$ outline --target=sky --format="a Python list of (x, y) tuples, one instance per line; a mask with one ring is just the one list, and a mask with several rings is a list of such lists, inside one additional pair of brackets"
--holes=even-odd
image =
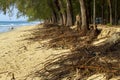
[(14, 14), (10, 17), (8, 13), (6, 15), (2, 13), (4, 12), (0, 12), (0, 21), (27, 21), (27, 17), (22, 17), (18, 18), (16, 17), (17, 13), (18, 10), (16, 9), (14, 9), (12, 13)]

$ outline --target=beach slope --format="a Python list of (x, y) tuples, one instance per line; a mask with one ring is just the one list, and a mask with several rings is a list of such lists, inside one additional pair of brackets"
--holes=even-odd
[(68, 50), (60, 50), (46, 49), (41, 47), (41, 41), (31, 41), (27, 39), (29, 39), (35, 36), (31, 34), (33, 33), (33, 32), (38, 29), (42, 28), (42, 25), (38, 25), (40, 26), (27, 26), (21, 27), (17, 29), (13, 30), (12, 31), (0, 34), (0, 80), (12, 80), (12, 78), (16, 80), (22, 80), (27, 77), (24, 77), (30, 74), (38, 69), (38, 70), (44, 65), (40, 64), (45, 61), (47, 57), (53, 54), (59, 54), (63, 52), (70, 51)]

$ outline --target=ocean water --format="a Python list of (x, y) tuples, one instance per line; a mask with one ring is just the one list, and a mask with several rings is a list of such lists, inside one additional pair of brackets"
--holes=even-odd
[(11, 30), (11, 28), (15, 28), (24, 26), (35, 25), (40, 23), (40, 21), (26, 22), (28, 21), (0, 21), (0, 33), (6, 32)]

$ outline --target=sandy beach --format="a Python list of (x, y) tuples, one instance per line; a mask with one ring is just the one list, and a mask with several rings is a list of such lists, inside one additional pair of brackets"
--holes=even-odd
[[(29, 38), (35, 37), (32, 34), (34, 31), (35, 30), (39, 28), (42, 28), (42, 24), (41, 26), (27, 26), (21, 27), (11, 31), (5, 33), (1, 33), (0, 36), (0, 80), (12, 80), (12, 77), (15, 77), (15, 80), (22, 80), (26, 77), (23, 76), (29, 75), (32, 72), (36, 71), (38, 68), (38, 70), (44, 65), (40, 64), (40, 63), (44, 62), (48, 56), (52, 55), (53, 54), (60, 54), (61, 52), (65, 52), (70, 50), (57, 50), (41, 48), (41, 41), (35, 41), (35, 42), (27, 40)], [(28, 80), (30, 80), (29, 78)], [(36, 78), (35, 80), (37, 80)]]
[[(67, 49), (54, 49), (50, 48), (50, 49), (43, 47), (44, 45), (41, 43), (46, 43), (50, 40), (28, 40), (31, 39), (36, 39), (33, 37), (41, 35), (40, 34), (40, 33), (33, 35), (33, 32), (34, 34), (36, 30), (40, 30), (41, 31), (43, 27), (42, 25), (37, 25), (33, 26), (25, 26), (17, 28), (8, 32), (2, 33), (0, 35), (0, 80), (37, 80), (41, 80), (41, 79), (37, 77), (33, 77), (35, 78), (33, 79), (29, 76), (28, 78), (27, 76), (30, 75), (44, 67), (44, 63), (48, 58), (51, 59), (52, 59), (51, 55), (58, 55), (64, 52), (69, 52), (71, 50)], [(105, 34), (101, 34), (97, 37), (104, 37), (104, 36), (109, 34), (105, 31), (110, 32), (109, 35), (111, 36), (111, 33), (119, 32), (119, 29), (115, 29), (117, 28), (113, 29), (104, 29), (103, 28), (102, 33), (106, 33)], [(88, 78), (87, 80), (98, 80), (103, 79), (101, 80), (106, 80), (104, 76), (106, 75), (104, 74), (97, 74)], [(93, 45), (101, 43), (101, 41), (95, 41), (97, 42)], [(118, 79), (110, 79), (113, 80), (120, 80)], [(67, 54), (69, 53), (65, 53)], [(94, 78), (96, 79), (93, 79)]]

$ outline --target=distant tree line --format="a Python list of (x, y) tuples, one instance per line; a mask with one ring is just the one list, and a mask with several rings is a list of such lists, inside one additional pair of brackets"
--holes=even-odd
[(29, 17), (29, 20), (43, 20), (47, 23), (58, 24), (67, 26), (71, 26), (75, 24), (76, 20), (76, 16), (79, 15), (80, 17), (79, 21), (80, 19), (81, 25), (79, 22), (78, 24), (81, 28), (82, 29), (86, 30), (89, 29), (89, 24), (93, 24), (95, 25), (98, 20), (98, 24), (100, 20), (101, 25), (102, 24), (104, 24), (117, 25), (119, 21), (120, 17), (120, 8), (119, 3), (120, 5), (120, 0), (0, 0), (0, 10), (5, 12), (6, 14), (6, 11), (12, 11), (11, 7), (15, 6), (19, 11), (18, 15), (17, 15), (18, 17), (21, 16), (25, 15)]

